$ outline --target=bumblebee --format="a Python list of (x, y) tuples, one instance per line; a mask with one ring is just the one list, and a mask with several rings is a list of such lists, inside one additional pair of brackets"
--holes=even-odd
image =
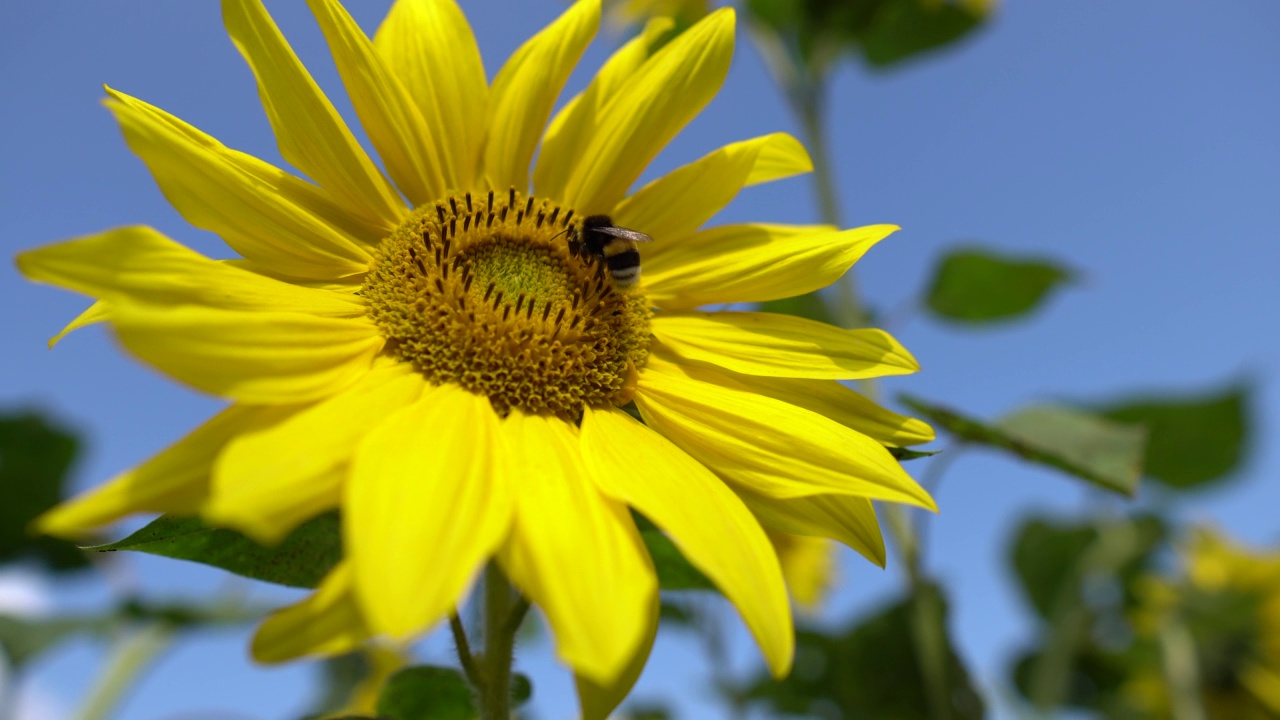
[(599, 257), (608, 271), (617, 287), (626, 288), (633, 286), (638, 282), (640, 271), (640, 256), (636, 246), (636, 242), (650, 242), (654, 239), (645, 233), (614, 226), (611, 218), (606, 215), (592, 215), (584, 219), (579, 234), (582, 249), (585, 253)]

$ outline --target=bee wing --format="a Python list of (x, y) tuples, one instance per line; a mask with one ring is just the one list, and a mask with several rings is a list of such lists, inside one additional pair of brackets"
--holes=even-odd
[(603, 233), (615, 237), (635, 242), (652, 242), (653, 238), (647, 234), (632, 230), (618, 227), (607, 226), (591, 228), (593, 231)]

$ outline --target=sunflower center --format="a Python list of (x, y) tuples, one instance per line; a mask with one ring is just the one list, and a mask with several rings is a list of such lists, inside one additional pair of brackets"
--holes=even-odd
[(512, 409), (554, 415), (576, 422), (585, 406), (625, 405), (633, 392), (636, 374), (648, 357), (650, 312), (643, 292), (617, 289), (600, 257), (582, 251), (573, 210), (525, 196), (512, 190), (504, 196), (473, 199), (470, 193), (420, 207), (380, 245), (377, 259), (360, 292), (368, 302), (370, 316), (388, 341), (388, 353), (412, 365), (434, 384), (453, 382), (488, 398), (503, 416)]

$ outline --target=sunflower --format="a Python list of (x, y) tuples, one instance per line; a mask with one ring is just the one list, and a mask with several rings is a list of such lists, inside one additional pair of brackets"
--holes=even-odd
[[(166, 112), (110, 87), (106, 105), (170, 202), (192, 225), (218, 234), (239, 258), (211, 260), (145, 226), (122, 228), (27, 252), (17, 262), (26, 277), (90, 295), (98, 301), (63, 331), (106, 320), (125, 350), (184, 384), (231, 401), (229, 407), (157, 456), (44, 515), (38, 529), (67, 536), (143, 511), (196, 514), (270, 544), (316, 514), (340, 507), (345, 558), (308, 599), (269, 618), (255, 637), (254, 652), (264, 662), (347, 650), (374, 635), (402, 641), (432, 628), (462, 602), (478, 571), (493, 561), (547, 618), (561, 659), (587, 684), (624, 684), (645, 656), (655, 628), (658, 586), (632, 512), (659, 526), (738, 609), (774, 674), (786, 673), (793, 655), (793, 628), (783, 573), (765, 530), (839, 539), (881, 565), (885, 554), (871, 500), (936, 507), (885, 448), (932, 440), (929, 426), (880, 408), (838, 381), (914, 372), (918, 363), (892, 337), (876, 329), (845, 330), (789, 315), (698, 311), (708, 304), (758, 302), (810, 292), (837, 280), (866, 250), (896, 229), (748, 224), (702, 228), (742, 188), (811, 170), (802, 144), (782, 133), (731, 143), (629, 193), (649, 161), (713, 98), (727, 73), (734, 45), (734, 12), (723, 8), (672, 39), (660, 19), (614, 53), (583, 91), (552, 116), (556, 98), (599, 24), (600, 0), (582, 0), (519, 48), (489, 83), (470, 26), (453, 0), (398, 0), (371, 40), (335, 0), (309, 0), (384, 175), (310, 76), (258, 0), (224, 0), (225, 27), (253, 72), (282, 154), (308, 181), (226, 146)], [(583, 219), (597, 215), (650, 236), (638, 284), (618, 282), (606, 257), (583, 242)]]

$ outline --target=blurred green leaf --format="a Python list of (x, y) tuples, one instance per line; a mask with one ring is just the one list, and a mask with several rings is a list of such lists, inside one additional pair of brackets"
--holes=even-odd
[(1142, 515), (1127, 521), (1105, 521), (1109, 538), (1116, 538), (1105, 553), (1096, 552), (1092, 558), (1086, 556), (1096, 548), (1102, 534), (1098, 523), (1063, 521), (1041, 516), (1027, 517), (1015, 532), (1010, 547), (1010, 563), (1026, 598), (1040, 617), (1051, 621), (1057, 603), (1062, 598), (1076, 599), (1084, 575), (1104, 571), (1106, 577), (1118, 578), (1129, 595), (1132, 581), (1150, 562), (1151, 553), (1165, 541), (1168, 531), (1164, 521), (1156, 516)]
[(865, 59), (874, 67), (887, 67), (921, 54), (947, 46), (961, 39), (977, 28), (984, 21), (985, 15), (958, 4), (923, 0), (891, 0), (880, 4), (880, 9), (861, 37), (861, 45)]
[(1135, 494), (1140, 475), (1145, 435), (1144, 429), (1119, 424), (1076, 409), (1054, 406), (1037, 406), (1016, 413), (992, 425), (908, 395), (899, 395), (900, 402), (965, 442), (987, 445), (1007, 451), (1025, 460), (1057, 469), (1106, 489), (1128, 495)]
[(266, 609), (233, 603), (219, 602), (203, 605), (186, 602), (173, 602), (156, 604), (135, 600), (126, 600), (111, 610), (88, 615), (66, 615), (34, 618), (0, 615), (0, 647), (16, 667), (64, 641), (78, 635), (104, 636), (124, 627), (141, 623), (160, 623), (173, 628), (188, 628), (235, 625), (258, 621), (268, 613)]
[(673, 600), (671, 596), (661, 598), (660, 604), (660, 623), (672, 626), (682, 626), (691, 627), (696, 625), (698, 618), (697, 613), (683, 604)]
[(700, 571), (687, 560), (669, 537), (653, 526), (642, 524), (640, 534), (654, 563), (661, 590), (716, 590), (715, 585)]
[(72, 570), (87, 566), (87, 558), (74, 544), (49, 537), (35, 537), (28, 534), (27, 528), (32, 520), (62, 499), (64, 482), (77, 452), (78, 441), (71, 433), (56, 427), (35, 413), (0, 415), (0, 498), (5, 499), (0, 504), (0, 563), (22, 558), (34, 558), (52, 570)]
[(1065, 594), (1067, 585), (1074, 586), (1079, 582), (1078, 567), (1082, 556), (1098, 537), (1094, 526), (1064, 526), (1042, 518), (1027, 518), (1014, 536), (1010, 561), (1015, 574), (1028, 601), (1039, 616), (1048, 619), (1052, 617), (1055, 601)]
[[(390, 720), (473, 720), (478, 715), (472, 690), (461, 672), (453, 668), (423, 665), (405, 668), (395, 673), (387, 680), (377, 703), (377, 714)], [(512, 678), (512, 692), (513, 706), (517, 707), (527, 702), (532, 695), (532, 685), (524, 675), (514, 674)]]
[(1029, 518), (1018, 531), (1011, 545), (1011, 564), (1027, 599), (1042, 620), (1036, 645), (1024, 656), (1024, 663), (1013, 668), (1015, 684), (1036, 707), (1046, 710), (1066, 704), (1119, 711), (1111, 678), (1123, 662), (1115, 653), (1130, 651), (1116, 646), (1129, 637), (1128, 618), (1138, 603), (1138, 581), (1154, 564), (1155, 551), (1165, 543), (1168, 532), (1164, 519), (1144, 514), (1130, 519), (1101, 519), (1078, 522), (1039, 517)]
[[(1063, 704), (1075, 708), (1098, 711), (1100, 716), (1109, 720), (1142, 720), (1149, 717), (1128, 706), (1121, 698), (1123, 685), (1128, 678), (1131, 652), (1108, 652), (1094, 646), (1087, 646), (1080, 650), (1069, 667)], [(1023, 697), (1030, 699), (1035, 671), (1045, 663), (1045, 653), (1041, 647), (1022, 652), (1011, 665), (1014, 686)]]
[(1142, 428), (1116, 423), (1074, 408), (1044, 405), (1022, 410), (999, 421), (996, 426), (1014, 440), (1052, 453), (1076, 470), (1076, 474), (1105, 488), (1131, 496), (1135, 494), (1141, 474), (1146, 433)]
[(939, 454), (942, 451), (922, 451), (898, 447), (885, 447), (897, 461), (902, 462), (934, 456)]
[(86, 549), (103, 552), (132, 550), (210, 565), (251, 578), (293, 587), (314, 588), (341, 558), (339, 519), (335, 511), (314, 518), (300, 526), (276, 547), (266, 547), (233, 530), (211, 527), (199, 518), (190, 517), (162, 516), (121, 541)]
[(118, 624), (118, 617), (110, 614), (81, 617), (27, 618), (0, 615), (0, 645), (11, 663), (17, 667), (72, 636), (79, 634), (102, 635)]
[(472, 720), (478, 716), (472, 691), (461, 672), (452, 668), (432, 666), (414, 666), (397, 671), (386, 682), (377, 703), (377, 714), (395, 720)]
[(348, 705), (357, 687), (368, 677), (371, 667), (365, 653), (357, 651), (327, 658), (316, 664), (319, 674), (316, 698), (305, 718), (322, 718)]
[(1003, 257), (991, 251), (977, 248), (964, 248), (946, 253), (936, 268), (927, 293), (926, 302), (934, 314), (941, 319), (968, 324), (979, 324), (1013, 319), (1031, 312), (1046, 298), (1050, 291), (1071, 278), (1071, 273), (1060, 266), (1047, 261)]
[(788, 46), (796, 62), (816, 75), (824, 74), (839, 53), (847, 51), (860, 53), (871, 67), (884, 68), (955, 43), (979, 27), (988, 15), (982, 3), (935, 0), (747, 0), (743, 8), (756, 26), (766, 28)]
[[(798, 630), (795, 667), (788, 677), (776, 682), (762, 675), (747, 689), (747, 699), (767, 705), (774, 713), (831, 717), (834, 710), (843, 718), (892, 718), (899, 720), (967, 719), (984, 717), (984, 704), (946, 634), (947, 603), (940, 588), (924, 583), (915, 595), (892, 605), (842, 631), (828, 634), (812, 628)], [(920, 648), (932, 648), (945, 680), (938, 696), (924, 691), (930, 682)], [(946, 704), (940, 707), (930, 707), (933, 696)]]
[(1105, 416), (1119, 422), (1146, 427), (1149, 433), (1144, 470), (1148, 476), (1170, 487), (1181, 489), (1206, 487), (1224, 479), (1239, 465), (1245, 455), (1249, 437), (1249, 387), (1237, 385), (1215, 393), (1192, 396), (1151, 397), (1122, 403), (1099, 409)]

